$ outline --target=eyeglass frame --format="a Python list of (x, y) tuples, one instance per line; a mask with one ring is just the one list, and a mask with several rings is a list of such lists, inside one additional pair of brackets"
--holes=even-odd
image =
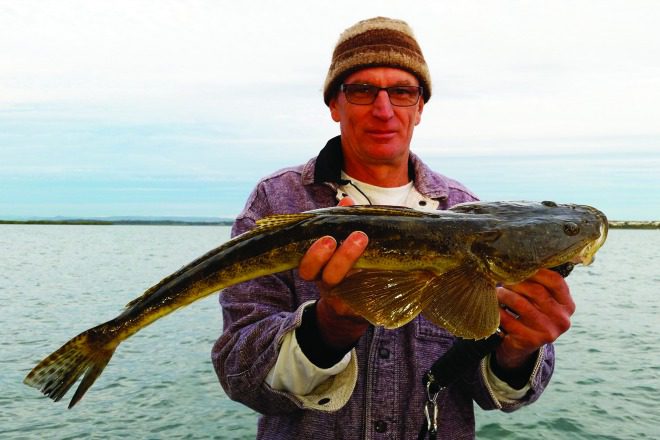
[[(411, 107), (419, 103), (419, 99), (423, 94), (423, 86), (402, 85), (398, 85), (387, 87), (380, 87), (366, 83), (352, 83), (350, 84), (342, 83), (339, 88), (340, 91), (344, 93), (348, 102), (354, 105), (372, 105), (375, 101), (382, 90), (386, 91), (390, 104), (397, 107)], [(368, 87), (377, 92), (373, 94), (372, 102), (364, 103), (356, 103), (350, 101), (346, 92), (346, 86), (359, 86)], [(417, 98), (414, 103), (404, 105), (392, 103), (392, 97), (390, 94), (390, 90), (398, 88), (415, 89), (418, 91)]]

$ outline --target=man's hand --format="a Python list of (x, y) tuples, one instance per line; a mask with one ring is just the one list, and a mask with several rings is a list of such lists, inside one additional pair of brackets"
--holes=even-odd
[(523, 368), (527, 365), (540, 347), (553, 342), (570, 327), (570, 319), (575, 310), (575, 305), (570, 294), (568, 286), (563, 278), (557, 273), (547, 269), (541, 269), (529, 279), (515, 285), (498, 288), (498, 301), (513, 313), (501, 309), (500, 316), (500, 325), (506, 334), (502, 344), (496, 349), (496, 362), (501, 369), (513, 371)]
[[(303, 257), (299, 265), (299, 274), (301, 278), (309, 281), (316, 280), (320, 293), (320, 298), (317, 304), (316, 309), (318, 326), (325, 341), (328, 345), (339, 349), (351, 346), (363, 335), (369, 325), (366, 320), (353, 312), (350, 307), (338, 297), (329, 294), (330, 290), (344, 279), (366, 248), (368, 241), (366, 234), (360, 231), (354, 231), (338, 246), (334, 238), (329, 236), (323, 237), (313, 243)], [(353, 201), (349, 198), (343, 198), (339, 205), (344, 206), (352, 205)]]

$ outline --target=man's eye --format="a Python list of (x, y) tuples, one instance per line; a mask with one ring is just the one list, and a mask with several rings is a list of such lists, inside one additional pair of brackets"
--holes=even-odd
[(359, 86), (355, 86), (353, 91), (354, 93), (365, 94), (371, 94), (372, 92), (373, 87), (368, 85), (357, 85)]
[(411, 88), (401, 87), (394, 87), (389, 89), (389, 94), (399, 96), (409, 96), (413, 94), (414, 93), (412, 89)]

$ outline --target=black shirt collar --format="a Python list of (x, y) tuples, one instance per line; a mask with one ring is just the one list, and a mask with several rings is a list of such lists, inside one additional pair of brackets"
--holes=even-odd
[[(330, 139), (319, 153), (315, 163), (314, 174), (314, 182), (319, 183), (328, 182), (342, 184), (341, 173), (343, 162), (343, 156), (341, 140), (341, 135)], [(408, 168), (408, 173), (409, 179), (414, 181), (415, 175), (414, 165), (409, 157)]]

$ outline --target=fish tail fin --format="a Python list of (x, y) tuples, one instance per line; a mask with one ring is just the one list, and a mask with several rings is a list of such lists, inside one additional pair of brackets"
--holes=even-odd
[(100, 375), (110, 360), (119, 342), (101, 343), (99, 336), (103, 334), (103, 325), (86, 331), (71, 339), (60, 348), (45, 358), (30, 371), (24, 380), (25, 384), (38, 389), (45, 395), (56, 401), (60, 400), (76, 382), (80, 376), (84, 376), (70, 403), (69, 408), (73, 407), (82, 397)]

